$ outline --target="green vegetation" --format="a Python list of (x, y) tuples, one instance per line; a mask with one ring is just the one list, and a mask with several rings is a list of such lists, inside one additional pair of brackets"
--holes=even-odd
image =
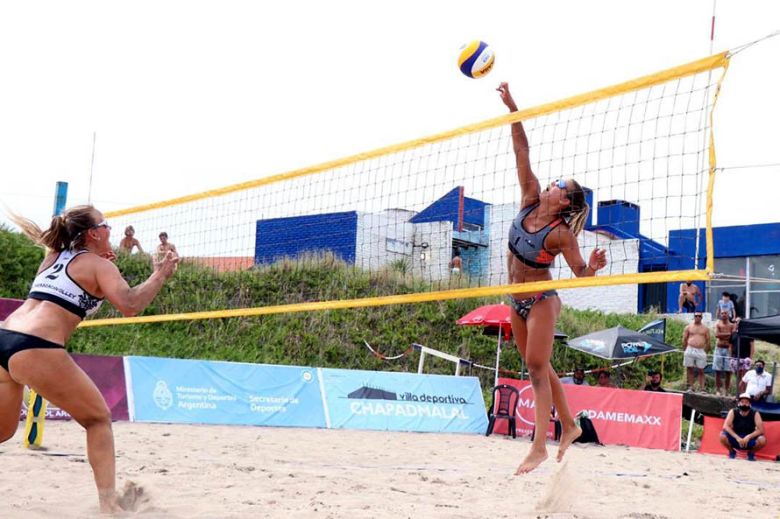
[(17, 298), (25, 298), (31, 282), (44, 255), (43, 249), (33, 244), (27, 237), (0, 224), (0, 267), (0, 297)]
[[(389, 356), (402, 352), (415, 342), (488, 366), (495, 365), (496, 336), (484, 336), (478, 327), (455, 326), (456, 320), (478, 306), (499, 302), (499, 298), (458, 300), (343, 310), (291, 313), (257, 317), (203, 320), (79, 329), (68, 344), (72, 350), (86, 353), (140, 355), (376, 370), (416, 371), (418, 355), (412, 354), (398, 361), (384, 362), (371, 355), (363, 340)], [(335, 299), (347, 299), (431, 290), (413, 279), (399, 263), (377, 273), (359, 271), (330, 256), (310, 256), (303, 262), (284, 261), (243, 272), (218, 273), (208, 268), (185, 262), (147, 310), (146, 314), (172, 313), (284, 304)], [(558, 328), (572, 337), (620, 324), (635, 330), (653, 319), (655, 315), (618, 315), (564, 309)], [(649, 368), (662, 368), (667, 379), (679, 378), (682, 374), (680, 353), (646, 359), (618, 369), (616, 376), (623, 387), (641, 387)], [(577, 365), (588, 369), (608, 366), (607, 362), (558, 345), (552, 359), (558, 371), (570, 371)], [(151, 273), (151, 265), (146, 257), (122, 255), (116, 262), (131, 286), (142, 281)], [(514, 371), (521, 370), (521, 361), (514, 347), (509, 345), (502, 351), (501, 368)], [(428, 357), (425, 372), (452, 374), (455, 367), (447, 361)], [(681, 323), (669, 322), (667, 331), (671, 343), (679, 345), (682, 329)], [(492, 387), (492, 371), (474, 369), (484, 388)], [(109, 305), (104, 305), (99, 318), (118, 315)]]
[[(398, 361), (384, 362), (369, 353), (364, 340), (388, 356), (403, 352), (414, 342), (492, 367), (495, 362), (496, 337), (483, 335), (480, 328), (455, 326), (456, 320), (478, 306), (499, 302), (501, 298), (484, 298), (354, 309), (280, 314), (260, 317), (184, 321), (154, 324), (97, 327), (77, 330), (68, 345), (72, 351), (97, 354), (139, 355), (375, 370), (416, 371), (418, 355), (411, 354)], [(438, 289), (412, 280), (407, 264), (399, 261), (376, 273), (361, 272), (329, 255), (311, 256), (302, 261), (284, 261), (247, 271), (221, 273), (186, 261), (144, 314), (175, 313), (378, 296)], [(0, 227), (0, 240), (5, 254), (0, 259), (0, 297), (24, 297), (44, 253), (20, 234)], [(657, 316), (653, 315), (618, 315), (564, 308), (557, 328), (572, 337), (618, 325), (636, 330)], [(675, 353), (638, 361), (613, 372), (613, 380), (624, 388), (642, 387), (647, 369), (662, 369), (666, 383), (678, 388), (683, 382), (681, 353)], [(608, 362), (556, 344), (552, 362), (557, 371), (568, 372), (578, 365), (588, 369), (607, 367)], [(139, 284), (152, 272), (149, 257), (120, 255), (117, 265), (131, 285)], [(517, 372), (522, 368), (520, 358), (512, 344), (502, 350), (501, 368)], [(450, 374), (455, 371), (451, 362), (428, 357), (425, 366), (426, 372)], [(680, 347), (683, 324), (670, 319), (667, 323), (667, 342)], [(780, 348), (759, 345), (758, 351), (769, 363), (780, 358)], [(474, 368), (484, 388), (492, 388), (493, 372)], [(98, 318), (119, 315), (109, 304), (103, 306)], [(465, 277), (460, 282), (467, 287)]]

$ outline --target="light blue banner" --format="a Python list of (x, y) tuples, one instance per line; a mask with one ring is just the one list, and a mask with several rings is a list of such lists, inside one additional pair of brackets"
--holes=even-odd
[(476, 377), (460, 377), (437, 375), (422, 375), (406, 373), (327, 369), (321, 369), (321, 375), (326, 395), (326, 404), (331, 428), (430, 432), (485, 433), (487, 426), (487, 416), (479, 381)]
[(173, 423), (195, 423), (309, 427), (326, 427), (319, 377), (315, 369), (298, 367), (144, 357), (125, 357), (125, 364), (131, 420)]

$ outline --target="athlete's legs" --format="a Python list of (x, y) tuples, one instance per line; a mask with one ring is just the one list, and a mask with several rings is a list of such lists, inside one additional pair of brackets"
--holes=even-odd
[[(522, 474), (532, 470), (547, 458), (546, 443), (546, 432), (549, 425), (550, 414), (553, 401), (550, 360), (552, 351), (554, 328), (560, 308), (560, 300), (556, 297), (550, 297), (534, 304), (527, 321), (523, 323), (521, 318), (514, 313), (511, 314), (513, 329), (520, 333), (525, 332), (525, 358), (534, 392), (535, 404), (535, 426), (537, 431), (531, 449), (525, 459), (518, 468), (516, 474)], [(566, 406), (564, 410), (570, 417), (570, 410)], [(518, 343), (522, 353), (524, 348)], [(559, 396), (563, 394), (561, 387)]]
[(23, 386), (14, 381), (6, 370), (0, 367), (0, 443), (12, 438), (18, 427), (23, 394)]
[[(556, 408), (562, 428), (561, 442), (558, 455), (560, 460), (568, 445), (581, 434), (581, 430), (576, 426), (560, 379), (554, 370), (551, 363), (548, 362), (548, 367), (549, 377), (552, 394), (552, 401)], [(512, 311), (512, 321), (513, 335), (515, 339), (518, 350), (524, 360), (526, 359), (527, 337), (527, 332), (526, 321), (520, 318)]]
[(24, 384), (36, 390), (41, 396), (67, 412), (86, 430), (88, 458), (93, 471), (99, 497), (101, 512), (120, 511), (115, 490), (115, 459), (113, 435), (111, 425), (111, 415), (101, 394), (90, 378), (78, 367), (64, 349), (31, 349), (19, 352), (12, 357), (9, 365), (11, 377), (20, 384)]

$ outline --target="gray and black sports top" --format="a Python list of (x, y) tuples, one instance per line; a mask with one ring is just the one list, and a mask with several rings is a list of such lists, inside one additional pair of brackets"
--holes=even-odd
[(77, 284), (68, 274), (68, 267), (71, 261), (78, 256), (89, 251), (83, 250), (78, 251), (62, 250), (53, 264), (37, 274), (32, 284), (29, 294), (29, 298), (54, 303), (82, 318), (91, 315), (97, 311), (102, 303), (103, 299), (95, 297)]
[(533, 233), (526, 231), (523, 225), (525, 219), (539, 204), (538, 202), (521, 209), (515, 218), (510, 229), (508, 246), (510, 250), (517, 259), (526, 265), (535, 268), (549, 268), (553, 261), (555, 256), (544, 248), (544, 241), (551, 231), (564, 221), (560, 217), (538, 231)]

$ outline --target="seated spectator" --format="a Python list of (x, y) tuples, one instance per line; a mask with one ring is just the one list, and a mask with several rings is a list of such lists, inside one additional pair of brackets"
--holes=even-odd
[(647, 383), (644, 388), (645, 391), (664, 392), (666, 391), (661, 387), (662, 377), (661, 372), (654, 370), (648, 371), (648, 379)]
[(760, 400), (765, 400), (771, 391), (772, 381), (772, 376), (765, 372), (765, 364), (763, 360), (759, 359), (754, 363), (754, 369), (752, 369), (745, 374), (740, 383), (740, 390), (749, 396), (753, 401)]
[(760, 414), (751, 408), (751, 398), (746, 392), (739, 396), (737, 408), (729, 411), (723, 426), (720, 438), (721, 443), (728, 449), (730, 459), (736, 458), (736, 450), (747, 451), (747, 459), (755, 462), (755, 452), (766, 446), (766, 439), (764, 435), (763, 424)]
[(565, 384), (584, 385), (589, 385), (585, 379), (585, 372), (583, 368), (578, 367), (573, 371), (573, 376), (569, 377), (565, 377), (561, 378), (561, 382)]
[(616, 386), (614, 386), (611, 380), (610, 373), (607, 371), (600, 371), (598, 375), (598, 379), (597, 386), (600, 387), (612, 388)]
[(119, 248), (120, 251), (128, 254), (132, 253), (134, 247), (137, 247), (139, 253), (142, 254), (144, 253), (139, 241), (134, 236), (135, 231), (133, 225), (128, 225), (124, 231), (124, 238), (120, 241)]

